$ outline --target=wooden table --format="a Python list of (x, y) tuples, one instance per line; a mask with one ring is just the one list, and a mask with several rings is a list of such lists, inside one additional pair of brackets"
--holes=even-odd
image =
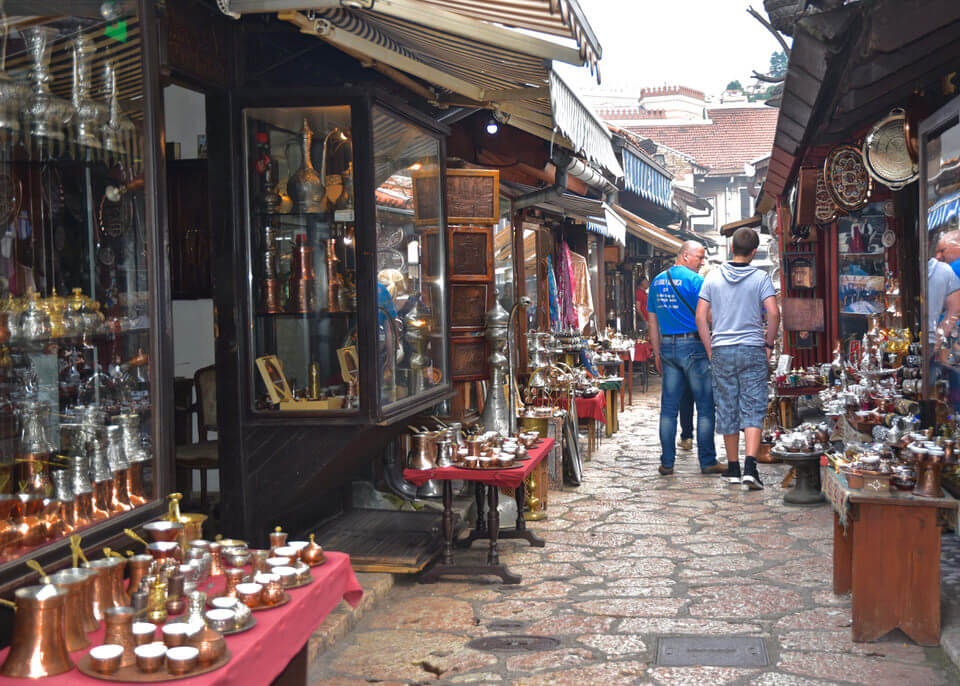
[[(443, 541), (440, 561), (417, 578), (422, 583), (434, 582), (442, 575), (497, 575), (507, 584), (519, 584), (522, 577), (512, 572), (499, 561), (498, 539), (526, 539), (533, 547), (543, 547), (546, 542), (527, 529), (524, 514), (526, 498), (523, 481), (548, 454), (554, 443), (553, 438), (545, 438), (528, 451), (528, 457), (522, 468), (498, 470), (480, 470), (451, 467), (422, 470), (404, 469), (404, 478), (418, 485), (432, 479), (441, 480), (443, 489)], [(464, 480), (476, 483), (477, 513), (477, 526), (461, 543), (464, 547), (479, 539), (488, 539), (489, 545), (486, 565), (456, 564), (453, 557), (454, 539), (454, 521), (452, 480)], [(498, 510), (500, 487), (513, 489), (517, 507), (517, 519), (513, 530), (501, 531)], [(487, 518), (483, 517), (484, 499), (487, 505)]]
[(852, 593), (852, 639), (859, 642), (875, 640), (898, 628), (920, 645), (938, 645), (941, 624), (940, 609), (940, 542), (941, 528), (947, 520), (956, 523), (958, 502), (950, 496), (935, 499), (915, 496), (908, 492), (874, 495), (849, 489), (844, 476), (824, 466), (821, 477), (824, 493), (834, 507), (833, 588), (835, 594)]
[(822, 451), (810, 453), (789, 452), (772, 449), (769, 453), (787, 464), (791, 465), (794, 471), (793, 486), (785, 492), (783, 499), (785, 503), (795, 505), (818, 505), (825, 502), (826, 498), (821, 491), (820, 462)]

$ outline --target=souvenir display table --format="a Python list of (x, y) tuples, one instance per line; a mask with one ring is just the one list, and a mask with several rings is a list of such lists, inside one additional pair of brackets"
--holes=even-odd
[[(307, 642), (314, 630), (343, 599), (355, 607), (360, 601), (363, 591), (352, 569), (348, 554), (325, 551), (326, 562), (310, 570), (315, 581), (304, 587), (287, 589), (290, 602), (271, 609), (253, 612), (257, 624), (245, 632), (224, 636), (231, 656), (225, 665), (217, 670), (177, 681), (190, 686), (214, 686), (249, 683), (268, 684), (307, 684)], [(107, 682), (73, 670), (58, 675), (41, 679), (37, 683), (54, 685), (103, 684)], [(221, 593), (225, 585), (225, 576), (213, 577), (212, 589), (208, 591), (208, 598)], [(93, 647), (103, 643), (105, 629), (102, 627), (88, 636)], [(0, 677), (1, 684), (24, 684), (29, 680)], [(75, 663), (90, 650), (84, 649), (70, 654)], [(9, 649), (4, 649), (0, 654), (0, 663), (4, 660)]]
[[(419, 486), (429, 480), (441, 480), (443, 489), (443, 540), (441, 560), (421, 575), (419, 581), (423, 583), (436, 581), (441, 575), (462, 574), (489, 575), (499, 576), (504, 583), (515, 584), (521, 582), (521, 576), (510, 571), (499, 559), (497, 544), (499, 538), (523, 538), (535, 547), (544, 547), (544, 541), (527, 529), (523, 515), (526, 498), (524, 480), (548, 454), (554, 444), (553, 438), (545, 438), (529, 449), (526, 458), (519, 466), (500, 469), (473, 469), (457, 467), (438, 467), (423, 470), (405, 469), (403, 475), (405, 479)], [(454, 480), (471, 481), (477, 485), (477, 526), (463, 542), (467, 546), (475, 540), (485, 538), (490, 541), (486, 565), (456, 564), (453, 557), (454, 538), (453, 485)], [(498, 505), (500, 488), (514, 489), (517, 506), (516, 529), (500, 531)], [(487, 517), (485, 522), (483, 516), (484, 491), (486, 491)]]
[(619, 430), (618, 419), (617, 395), (622, 387), (623, 379), (620, 377), (608, 377), (597, 382), (597, 385), (603, 392), (606, 398), (606, 408), (607, 420), (605, 425), (606, 429), (606, 436), (609, 437)]
[(946, 521), (956, 528), (959, 502), (951, 497), (928, 498), (901, 491), (874, 493), (851, 489), (844, 474), (823, 466), (821, 473), (824, 494), (834, 508), (833, 589), (835, 594), (852, 593), (852, 640), (857, 641), (873, 641), (898, 628), (920, 645), (937, 645), (940, 633), (940, 543), (941, 527)]
[[(596, 447), (596, 441), (599, 424), (606, 424), (606, 415), (605, 410), (606, 396), (602, 392), (590, 397), (575, 397), (576, 420), (583, 420), (587, 422), (587, 453), (588, 459), (592, 456), (592, 452)], [(559, 398), (560, 407), (566, 408), (567, 404), (566, 398)]]

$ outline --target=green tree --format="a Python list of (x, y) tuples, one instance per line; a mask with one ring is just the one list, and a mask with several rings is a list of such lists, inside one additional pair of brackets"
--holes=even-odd
[(742, 91), (743, 87), (739, 80), (735, 80), (728, 83), (726, 87), (726, 91)]

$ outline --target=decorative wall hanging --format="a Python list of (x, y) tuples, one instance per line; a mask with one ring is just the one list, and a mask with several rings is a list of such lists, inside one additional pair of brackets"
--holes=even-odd
[(824, 175), (828, 191), (836, 204), (841, 209), (847, 211), (854, 211), (863, 207), (868, 201), (872, 187), (872, 180), (867, 170), (860, 150), (851, 145), (846, 144), (835, 147), (827, 156), (824, 166)]
[(868, 172), (872, 178), (894, 190), (899, 190), (915, 180), (919, 174), (919, 168), (908, 152), (905, 127), (906, 115), (903, 109), (895, 108), (890, 114), (875, 125), (865, 137), (863, 145), (863, 157)]
[(815, 219), (818, 224), (824, 224), (832, 222), (837, 216), (837, 207), (828, 189), (823, 170), (818, 170), (816, 186), (816, 200)]
[(792, 298), (783, 298), (782, 310), (783, 314), (783, 327), (785, 331), (823, 331), (825, 326), (824, 299)]
[(788, 287), (791, 289), (814, 289), (816, 285), (815, 253), (789, 253), (783, 256), (787, 265)]

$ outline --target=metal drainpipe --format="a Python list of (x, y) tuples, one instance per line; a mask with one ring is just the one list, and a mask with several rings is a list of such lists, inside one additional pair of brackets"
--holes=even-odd
[(561, 165), (557, 165), (555, 181), (553, 185), (518, 197), (511, 201), (511, 217), (519, 210), (539, 204), (539, 203), (557, 199), (566, 190), (567, 174), (566, 166)]

